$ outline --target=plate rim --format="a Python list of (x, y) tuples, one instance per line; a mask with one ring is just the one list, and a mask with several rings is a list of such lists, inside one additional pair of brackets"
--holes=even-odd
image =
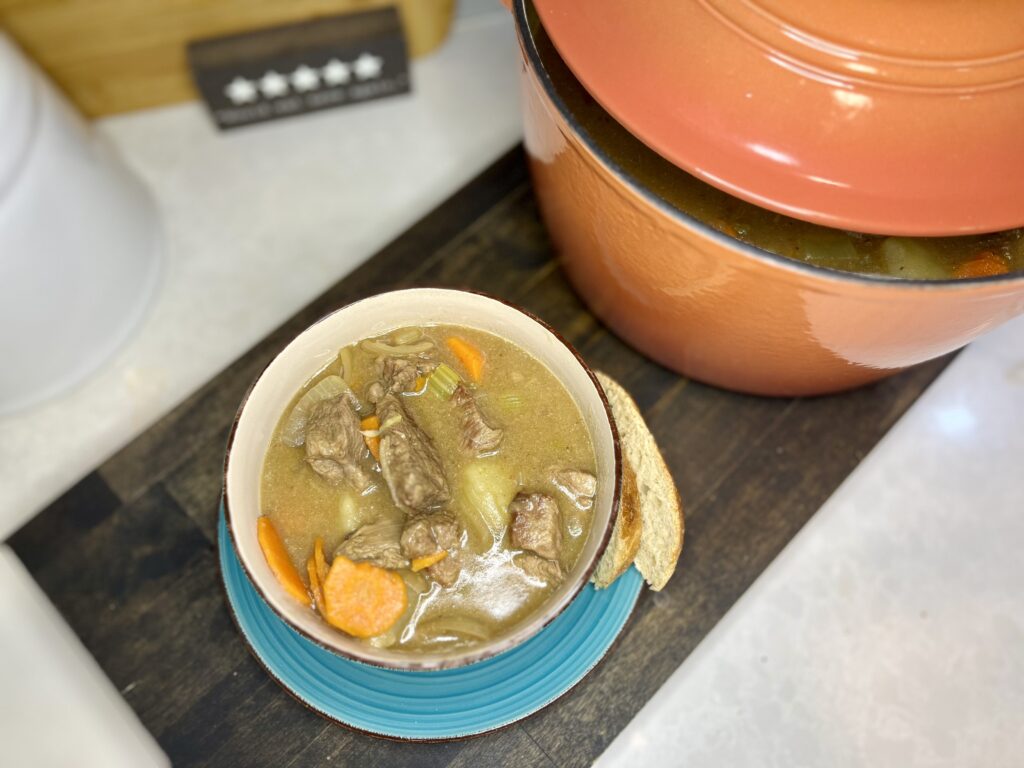
[[(643, 589), (643, 580), (639, 581), (626, 614), (621, 625), (609, 644), (601, 652), (569, 685), (527, 712), (518, 713), (506, 721), (478, 730), (441, 736), (408, 736), (368, 729), (343, 720), (306, 699), (289, 685), (267, 664), (242, 625), (227, 582), (227, 571), (225, 567), (225, 556), (229, 554), (238, 559), (229, 537), (225, 543), (224, 535), (225, 517), (222, 505), (218, 513), (217, 537), (219, 581), (230, 617), (249, 653), (268, 676), (294, 700), (323, 719), (357, 733), (398, 743), (443, 743), (467, 740), (503, 731), (524, 720), (541, 712), (573, 691), (600, 666), (617, 647), (623, 636), (627, 626), (633, 617)], [(363, 664), (354, 660), (335, 657), (344, 662), (355, 663), (375, 671), (381, 668)], [(290, 628), (271, 611), (272, 619)], [(256, 597), (266, 604), (259, 592), (254, 590)], [(248, 581), (250, 577), (240, 568), (241, 575)], [(428, 675), (433, 671), (423, 671), (414, 673)], [(408, 674), (405, 670), (388, 670), (383, 672), (393, 671)], [(299, 640), (306, 640), (302, 635), (298, 635)]]

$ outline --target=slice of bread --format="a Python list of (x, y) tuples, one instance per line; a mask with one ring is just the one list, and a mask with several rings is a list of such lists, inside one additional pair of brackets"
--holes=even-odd
[(619, 512), (615, 521), (610, 541), (592, 577), (592, 581), (598, 589), (605, 588), (615, 581), (634, 561), (640, 546), (642, 529), (640, 505), (636, 476), (629, 462), (623, 456), (622, 477)]
[[(636, 403), (619, 383), (600, 371), (596, 375), (608, 398), (619, 434), (624, 463), (635, 473), (642, 527), (639, 549), (634, 563), (654, 591), (662, 589), (674, 572), (682, 549), (684, 534), (684, 519), (682, 506), (677, 489), (654, 438), (647, 426)], [(600, 572), (605, 558), (615, 555), (611, 544), (596, 572)], [(614, 572), (614, 567), (609, 565), (609, 572)]]

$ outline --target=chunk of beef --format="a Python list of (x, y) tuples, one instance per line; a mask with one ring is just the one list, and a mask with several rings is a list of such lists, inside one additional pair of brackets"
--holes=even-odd
[(405, 358), (388, 356), (377, 359), (377, 364), (385, 390), (392, 393), (398, 393), (411, 391), (415, 390), (415, 382), (418, 375), (417, 364), (413, 361)]
[(519, 493), (509, 505), (509, 511), (512, 517), (511, 540), (515, 548), (532, 551), (545, 558), (558, 559), (562, 544), (562, 521), (558, 505), (552, 497), (539, 493)]
[(346, 482), (359, 493), (363, 491), (370, 485), (371, 477), (362, 465), (365, 453), (365, 444), (361, 435), (359, 419), (355, 412), (350, 391), (334, 398), (323, 400), (314, 407), (307, 422), (305, 441), (306, 459), (312, 469), (332, 484), (337, 485)]
[(495, 450), (499, 445), (503, 436), (503, 431), (488, 424), (482, 414), (474, 396), (460, 383), (454, 391), (451, 401), (459, 413), (461, 421), (461, 446), (464, 451), (478, 456)]
[(379, 453), (382, 472), (396, 506), (408, 511), (421, 512), (439, 508), (450, 499), (450, 492), (437, 450), (430, 438), (418, 427), (403, 407), (395, 395), (386, 393), (377, 404), (377, 414), (381, 424)]
[(427, 575), (444, 587), (452, 586), (458, 578), (461, 568), (459, 549), (461, 530), (458, 522), (448, 513), (434, 513), (414, 517), (406, 525), (401, 536), (402, 553), (410, 560), (435, 554), (441, 550), (446, 550), (449, 555), (426, 569)]
[(355, 562), (365, 561), (386, 569), (399, 569), (409, 567), (408, 559), (403, 555), (400, 538), (402, 533), (402, 523), (393, 521), (383, 521), (364, 525), (349, 536), (335, 551), (335, 555), (342, 555)]
[(551, 469), (551, 479), (554, 485), (560, 490), (580, 509), (588, 509), (592, 506), (597, 486), (595, 476), (582, 470), (572, 469)]
[(366, 389), (366, 398), (370, 403), (375, 405), (384, 396), (384, 388), (382, 382), (376, 381), (369, 384)]
[(390, 356), (377, 358), (377, 367), (385, 393), (393, 393), (397, 394), (416, 391), (416, 381), (419, 376), (425, 376), (432, 371), (436, 364), (421, 358), (414, 358)]
[(559, 584), (564, 579), (564, 573), (559, 562), (541, 557), (531, 552), (520, 552), (513, 557), (513, 563), (523, 571), (532, 579), (540, 582), (546, 586), (553, 586)]

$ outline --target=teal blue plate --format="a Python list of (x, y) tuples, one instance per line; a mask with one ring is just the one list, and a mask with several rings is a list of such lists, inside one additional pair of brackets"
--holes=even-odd
[(326, 718), (356, 729), (389, 738), (408, 740), (445, 740), (477, 735), (509, 725), (536, 712), (562, 696), (583, 679), (608, 651), (634, 609), (643, 580), (632, 567), (608, 589), (598, 591), (588, 584), (562, 614), (530, 640), (498, 656), (458, 669), (424, 672), (388, 670), (342, 658), (307, 640), (284, 623), (258, 595), (236, 557), (221, 509), (218, 534), (222, 574), (231, 610), (245, 640), (270, 675), (293, 695)]

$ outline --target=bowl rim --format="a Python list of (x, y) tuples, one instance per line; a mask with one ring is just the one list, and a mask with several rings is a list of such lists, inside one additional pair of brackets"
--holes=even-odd
[[(621, 503), (623, 469), (620, 436), (606, 395), (593, 371), (573, 345), (552, 326), (531, 312), (504, 299), (482, 291), (460, 288), (417, 287), (384, 291), (354, 300), (327, 313), (295, 334), (263, 367), (251, 382), (242, 398), (231, 425), (226, 443), (222, 471), (222, 501), (226, 527), (237, 558), (243, 571), (261, 599), (269, 606), (276, 617), (301, 636), (327, 651), (354, 662), (391, 670), (428, 672), (463, 667), (492, 658), (521, 645), (547, 627), (574, 601), (589, 582), (610, 541)], [(465, 653), (428, 662), (422, 661), (419, 655), (411, 653), (405, 658), (387, 662), (366, 658), (357, 653), (325, 643), (283, 615), (269, 598), (243, 558), (234, 528), (228, 492), (228, 472), (237, 430), (253, 391), (273, 362), (306, 333), (335, 315), (363, 303), (387, 295), (420, 291), (442, 291), (471, 294), (499, 303), (521, 314), (544, 329), (568, 350), (590, 380), (599, 399), (611, 432), (614, 478), (609, 517), (593, 556), (555, 611), (537, 612), (534, 619), (524, 622), (519, 630), (502, 638), (496, 647), (487, 646), (481, 650), (472, 645)]]
[(975, 289), (978, 285), (993, 288), (1000, 284), (1024, 288), (1024, 270), (994, 276), (941, 279), (910, 279), (862, 273), (848, 272), (809, 264), (777, 254), (739, 240), (717, 230), (707, 224), (669, 204), (649, 190), (641, 181), (628, 172), (603, 150), (579, 121), (559, 94), (541, 58), (527, 15), (527, 0), (513, 0), (513, 13), (518, 41), (528, 68), (538, 80), (547, 96), (580, 143), (594, 158), (633, 193), (663, 214), (703, 237), (756, 260), (800, 275), (813, 277), (837, 284), (868, 285), (882, 290), (917, 291), (958, 291)]

